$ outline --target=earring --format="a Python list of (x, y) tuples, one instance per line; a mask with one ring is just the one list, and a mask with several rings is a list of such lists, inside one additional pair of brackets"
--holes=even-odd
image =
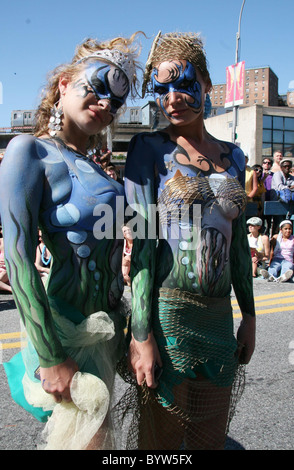
[(206, 97), (204, 107), (204, 119), (206, 119), (211, 113), (212, 105), (209, 93), (206, 93)]
[(53, 138), (56, 135), (57, 131), (61, 130), (62, 126), (62, 122), (61, 117), (62, 119), (63, 111), (62, 106), (59, 108), (57, 107), (59, 102), (57, 102), (53, 107), (51, 110), (51, 116), (49, 120), (49, 124), (48, 126), (50, 130), (49, 133)]

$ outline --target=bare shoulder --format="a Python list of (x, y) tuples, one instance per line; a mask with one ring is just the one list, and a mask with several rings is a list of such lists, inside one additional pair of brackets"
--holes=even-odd
[(4, 166), (7, 164), (17, 164), (24, 165), (33, 159), (37, 157), (36, 146), (36, 138), (31, 135), (20, 135), (13, 138), (9, 143), (7, 147), (4, 155), (3, 162)]

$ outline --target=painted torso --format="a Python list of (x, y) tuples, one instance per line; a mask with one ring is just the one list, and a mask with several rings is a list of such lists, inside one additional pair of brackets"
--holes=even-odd
[[(52, 321), (49, 305), (63, 305), (58, 310), (63, 315), (67, 309), (70, 316), (72, 311), (78, 312), (79, 318), (101, 310), (108, 312), (116, 306), (122, 294), (123, 284), (121, 270), (122, 240), (115, 241), (115, 206), (118, 196), (123, 196), (123, 187), (109, 177), (95, 164), (86, 158), (50, 140), (37, 139), (31, 136), (19, 136), (12, 140), (8, 147), (1, 166), (0, 183), (1, 214), (5, 239), (7, 246), (6, 258), (13, 290), (19, 312), (40, 358), (40, 364), (45, 367), (61, 362), (65, 357)], [(38, 227), (41, 227), (44, 242), (52, 255), (51, 269), (45, 293), (39, 274), (34, 265), (36, 249)], [(101, 205), (110, 208), (112, 237), (104, 237), (96, 226), (103, 217), (103, 213), (99, 209)]]
[(78, 156), (60, 145), (49, 142), (38, 140), (35, 145), (41, 145), (42, 151), (47, 150), (49, 154), (42, 159), (46, 166), (48, 179), (52, 192), (52, 198), (45, 196), (40, 213), (40, 223), (45, 232), (47, 246), (53, 254), (53, 261), (52, 271), (48, 285), (48, 294), (68, 297), (86, 315), (100, 308), (106, 310), (113, 308), (121, 296), (123, 287), (120, 277), (119, 260), (121, 255), (122, 243), (115, 242), (115, 220), (110, 221), (113, 237), (109, 239), (97, 240), (95, 232), (95, 225), (98, 219), (95, 209), (104, 204), (112, 208), (114, 217), (116, 213), (116, 196), (123, 196), (123, 188), (111, 178), (107, 178), (104, 171), (86, 157)]
[[(230, 293), (231, 283), (229, 256), (232, 234), (232, 221), (242, 213), (245, 203), (245, 194), (242, 186), (244, 182), (244, 160), (236, 147), (233, 151), (229, 144), (223, 144), (224, 152), (213, 161), (194, 152), (185, 150), (182, 146), (172, 141), (166, 133), (158, 132), (153, 134), (141, 134), (135, 141), (129, 155), (126, 170), (126, 192), (129, 204), (135, 201), (140, 203), (146, 208), (147, 204), (157, 204), (165, 233), (164, 237), (160, 236), (157, 252), (157, 260), (154, 284), (159, 287), (179, 288), (186, 291), (207, 296), (222, 297)], [(194, 238), (190, 238), (194, 223)], [(141, 176), (135, 173), (140, 168)], [(137, 167), (135, 163), (135, 158), (139, 160)], [(180, 207), (182, 219), (179, 219)]]

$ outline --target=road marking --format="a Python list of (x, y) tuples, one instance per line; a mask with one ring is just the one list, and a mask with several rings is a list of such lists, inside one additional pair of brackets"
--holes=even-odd
[(21, 332), (13, 332), (9, 333), (6, 333), (0, 334), (0, 340), (2, 339), (19, 338), (21, 337)]
[(4, 350), (5, 349), (20, 349), (23, 345), (27, 344), (23, 341), (11, 342), (2, 342), (2, 340), (19, 339), (23, 337), (24, 339), (25, 335), (25, 334), (21, 332), (12, 332), (8, 333), (4, 333), (0, 334), (0, 349)]
[[(256, 315), (275, 313), (286, 311), (294, 311), (294, 291), (289, 291), (291, 292), (286, 292), (276, 293), (258, 296), (254, 297), (256, 311)], [(233, 299), (232, 301), (233, 313), (233, 318), (239, 318), (242, 316), (238, 305), (237, 300)], [(269, 305), (275, 305), (276, 304), (282, 305), (285, 304), (289, 304), (286, 306), (281, 306), (274, 308), (260, 309), (260, 307), (264, 307)]]
[[(294, 310), (294, 291), (285, 292), (275, 293), (265, 295), (255, 296), (254, 298), (256, 310), (256, 315), (260, 315), (267, 314), (276, 313)], [(0, 346), (0, 350), (17, 348), (15, 349), (21, 348), (23, 342), (7, 342), (3, 343), (1, 340), (5, 340), (21, 338), (23, 334), (20, 332), (13, 332), (7, 333), (0, 334)], [(236, 318), (241, 318), (242, 316), (236, 299), (232, 299), (233, 317)], [(274, 305), (279, 303), (280, 307), (272, 308), (260, 309), (260, 307), (264, 307)], [(284, 304), (291, 304), (286, 306), (280, 306)]]
[(2, 349), (8, 349), (21, 348), (22, 343), (20, 342), (16, 342), (12, 343), (0, 343), (1, 350)]
[[(274, 299), (275, 298), (287, 297), (291, 297), (291, 295), (294, 299), (294, 290), (289, 292), (274, 293), (265, 295), (257, 296), (254, 297), (255, 301), (255, 302), (261, 300), (272, 298)], [(236, 299), (232, 299), (232, 305), (237, 305), (237, 301)]]

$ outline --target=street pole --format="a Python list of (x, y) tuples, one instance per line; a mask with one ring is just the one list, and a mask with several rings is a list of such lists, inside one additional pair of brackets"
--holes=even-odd
[(243, 10), (244, 6), (246, 0), (243, 0), (243, 1), (240, 12), (239, 19), (238, 27), (238, 31), (236, 34), (236, 48), (235, 57), (234, 78), (234, 91), (233, 112), (233, 121), (232, 138), (232, 142), (235, 143), (236, 137), (237, 116), (237, 110), (238, 106), (235, 105), (236, 89), (236, 67), (239, 61), (239, 42), (240, 38), (241, 20)]

